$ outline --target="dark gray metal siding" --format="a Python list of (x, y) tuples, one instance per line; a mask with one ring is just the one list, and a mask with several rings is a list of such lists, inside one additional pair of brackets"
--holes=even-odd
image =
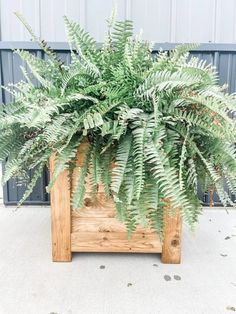
[[(228, 91), (231, 93), (236, 91), (236, 44), (203, 44), (198, 48), (190, 53), (210, 63), (214, 64), (219, 74), (219, 84), (228, 84)], [(24, 49), (43, 58), (45, 57), (42, 51), (38, 47), (36, 43), (30, 42), (0, 42), (0, 84), (5, 85), (11, 82), (17, 82), (23, 78), (19, 66), (23, 64), (19, 57), (15, 54), (13, 54), (12, 49)], [(48, 181), (48, 174), (46, 168), (41, 178), (38, 182), (32, 194), (29, 198), (26, 203), (31, 204), (44, 204), (49, 203), (49, 198), (45, 191), (45, 187)], [(4, 186), (4, 204), (16, 204), (22, 196), (25, 188), (22, 186), (18, 186), (16, 180), (11, 180)], [(67, 43), (50, 43), (50, 45), (57, 53), (66, 64), (70, 63), (70, 57)], [(154, 52), (157, 52), (161, 48), (165, 50), (171, 50), (176, 44), (160, 43), (154, 44)], [(0, 101), (6, 103), (11, 102), (11, 96), (2, 89), (0, 95)], [(205, 204), (209, 204), (209, 196), (199, 191), (199, 195)], [(215, 204), (219, 204), (219, 200), (215, 195)], [(33, 175), (31, 171), (30, 176)]]

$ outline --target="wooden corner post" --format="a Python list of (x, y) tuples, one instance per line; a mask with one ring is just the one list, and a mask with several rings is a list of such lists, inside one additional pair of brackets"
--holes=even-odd
[[(71, 217), (70, 194), (70, 185), (68, 177), (68, 171), (64, 170), (59, 176), (53, 186), (50, 194), (51, 200), (51, 208), (52, 248), (52, 258), (54, 262), (71, 262)], [(55, 156), (50, 157), (50, 175), (52, 176), (55, 166)]]
[(161, 259), (162, 263), (175, 264), (179, 264), (181, 261), (181, 243), (182, 223), (182, 219), (181, 215), (180, 210), (177, 209), (175, 213), (171, 214), (171, 212), (170, 208), (171, 204), (168, 205), (170, 206), (166, 206), (166, 207), (164, 215), (164, 227), (162, 253)]

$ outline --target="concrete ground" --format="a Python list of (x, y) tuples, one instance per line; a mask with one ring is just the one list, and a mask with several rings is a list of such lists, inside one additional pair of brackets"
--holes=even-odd
[(155, 254), (82, 254), (74, 254), (72, 263), (52, 263), (50, 247), (50, 214), (49, 207), (23, 207), (15, 211), (13, 207), (7, 208), (0, 206), (0, 314), (170, 314), (228, 314), (236, 312), (236, 210), (231, 210), (228, 215), (224, 210), (213, 209), (205, 210), (194, 235), (185, 226), (183, 236), (183, 259), (181, 265), (167, 265), (161, 264), (159, 255)]

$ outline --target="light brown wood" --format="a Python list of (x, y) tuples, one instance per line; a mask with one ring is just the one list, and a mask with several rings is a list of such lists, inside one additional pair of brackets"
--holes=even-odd
[[(68, 177), (68, 172), (65, 170), (60, 174), (51, 190), (51, 213), (52, 235), (52, 255), (53, 261), (60, 262), (67, 262), (71, 261), (71, 219), (70, 196), (70, 185)], [(50, 174), (52, 175), (54, 170), (56, 158), (55, 155), (50, 158)]]
[[(110, 232), (108, 233), (115, 232), (127, 232), (127, 228), (126, 228), (125, 224), (117, 220), (117, 218), (105, 218), (101, 217), (97, 218), (89, 217), (82, 217), (72, 216), (72, 233), (85, 232)], [(149, 228), (143, 228), (139, 225), (134, 233), (155, 233), (155, 231), (154, 231)]]
[(160, 253), (162, 249), (162, 246), (155, 233), (135, 233), (129, 241), (127, 232), (80, 232), (78, 233), (72, 233), (71, 238), (71, 247), (73, 252), (117, 252), (144, 253)]
[[(126, 229), (123, 223), (119, 222), (116, 218), (116, 212), (114, 203), (111, 199), (107, 199), (105, 195), (103, 186), (99, 183), (97, 196), (95, 200), (91, 196), (91, 187), (88, 179), (85, 185), (86, 191), (84, 208), (77, 211), (71, 209), (70, 204), (71, 193), (74, 191), (78, 182), (78, 178), (87, 147), (87, 143), (83, 143), (78, 149), (76, 165), (71, 180), (69, 184), (67, 171), (64, 171), (57, 180), (51, 192), (52, 222), (53, 258), (54, 261), (71, 261), (71, 252), (120, 252), (143, 253), (162, 253), (162, 263), (179, 263), (181, 254), (181, 226), (182, 224), (179, 210), (174, 217), (170, 214), (171, 204), (169, 202), (165, 209), (164, 226), (164, 239), (162, 244), (155, 232), (150, 227), (144, 228), (139, 226), (129, 241)], [(52, 174), (55, 164), (55, 155), (50, 159), (50, 171)]]
[(90, 193), (86, 193), (84, 201), (85, 205), (84, 207), (78, 210), (74, 211), (72, 211), (72, 218), (75, 217), (87, 217), (96, 218), (100, 217), (109, 218), (113, 218), (117, 215), (116, 214), (114, 206), (114, 202), (110, 199), (107, 199), (104, 193), (98, 193), (96, 199), (92, 199)]
[(164, 235), (161, 260), (163, 263), (174, 264), (179, 264), (181, 261), (181, 240), (182, 224), (182, 220), (180, 212), (180, 210), (176, 208), (175, 213), (171, 212), (171, 204), (169, 201), (168, 204), (165, 209), (164, 220)]

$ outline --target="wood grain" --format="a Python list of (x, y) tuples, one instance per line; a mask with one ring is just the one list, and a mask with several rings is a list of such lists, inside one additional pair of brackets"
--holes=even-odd
[(84, 207), (80, 209), (75, 211), (73, 209), (72, 214), (72, 219), (74, 219), (74, 217), (87, 217), (96, 218), (100, 217), (109, 218), (113, 218), (117, 215), (116, 214), (114, 206), (114, 202), (110, 199), (107, 199), (104, 193), (98, 193), (96, 199), (92, 199), (90, 194), (86, 192), (85, 199), (85, 205)]
[[(63, 172), (56, 181), (51, 193), (52, 225), (53, 261), (71, 261), (71, 252), (120, 252), (143, 253), (158, 253), (162, 252), (162, 263), (180, 263), (181, 251), (181, 230), (182, 222), (179, 210), (177, 210), (176, 215), (170, 215), (171, 203), (168, 201), (165, 209), (164, 226), (164, 239), (163, 244), (159, 239), (156, 233), (149, 227), (145, 228), (138, 226), (131, 239), (128, 239), (126, 228), (123, 223), (119, 222), (116, 218), (116, 212), (113, 200), (106, 198), (102, 184), (98, 184), (98, 191), (96, 199), (91, 198), (91, 187), (88, 179), (86, 183), (85, 206), (81, 209), (77, 211), (71, 209), (70, 205), (71, 201), (71, 194), (76, 187), (81, 167), (83, 163), (84, 155), (87, 149), (87, 143), (82, 143), (79, 148), (77, 154), (77, 159), (71, 183), (68, 180), (68, 175), (67, 170)], [(50, 173), (52, 174), (55, 164), (55, 155), (50, 160)]]
[(178, 209), (175, 210), (175, 213), (171, 213), (171, 203), (169, 202), (165, 209), (164, 220), (164, 237), (162, 251), (162, 255), (161, 259), (163, 263), (174, 264), (179, 264), (181, 261), (181, 240), (182, 224), (182, 220), (180, 210)]
[[(126, 228), (125, 224), (117, 220), (117, 218), (107, 218), (101, 217), (97, 218), (89, 217), (80, 217), (72, 216), (72, 233), (85, 232), (127, 232), (127, 228)], [(154, 233), (156, 232), (150, 229), (152, 228), (144, 228), (140, 226), (138, 226), (135, 232), (136, 233)]]
[(133, 237), (129, 240), (126, 232), (81, 232), (77, 233), (71, 233), (71, 248), (73, 252), (114, 252), (147, 253), (160, 253), (162, 249), (162, 246), (155, 233), (134, 233)]
[[(70, 186), (68, 178), (68, 172), (65, 170), (60, 174), (51, 190), (51, 219), (52, 241), (52, 255), (53, 261), (60, 262), (66, 262), (71, 261), (71, 219), (70, 196)], [(55, 163), (56, 159), (55, 155), (50, 158), (50, 174), (52, 175), (55, 167)]]

